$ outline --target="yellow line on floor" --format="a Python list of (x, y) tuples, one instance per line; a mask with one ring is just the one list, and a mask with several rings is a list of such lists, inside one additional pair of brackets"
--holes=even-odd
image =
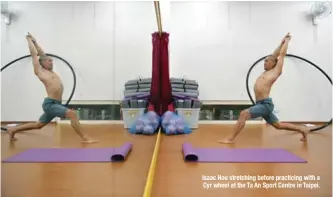
[(157, 159), (159, 151), (161, 138), (161, 128), (158, 133), (157, 137), (153, 154), (149, 170), (146, 183), (144, 190), (144, 192), (143, 197), (150, 197), (151, 195), (154, 178), (155, 171), (156, 169)]

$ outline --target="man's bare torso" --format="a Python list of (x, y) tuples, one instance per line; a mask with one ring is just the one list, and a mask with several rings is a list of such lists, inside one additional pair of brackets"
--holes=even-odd
[(40, 81), (44, 84), (47, 94), (48, 97), (51, 98), (58, 100), (62, 100), (63, 88), (64, 90), (63, 86), (62, 81), (58, 74), (52, 71), (51, 71), (44, 69), (43, 69), (39, 75), (38, 78), (39, 76)]
[(254, 89), (256, 100), (257, 101), (265, 99), (269, 97), (271, 89), (272, 86), (279, 76), (273, 71), (275, 70), (268, 70), (270, 71), (266, 71), (259, 76), (256, 81), (254, 87)]

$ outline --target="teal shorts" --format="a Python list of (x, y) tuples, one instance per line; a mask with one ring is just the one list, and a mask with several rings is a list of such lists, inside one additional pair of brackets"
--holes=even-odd
[(251, 116), (251, 118), (255, 118), (262, 117), (266, 120), (267, 123), (272, 124), (273, 124), (279, 121), (275, 114), (273, 113), (274, 107), (274, 106), (273, 102), (271, 98), (260, 100), (255, 102), (257, 103), (253, 106), (249, 108), (249, 112)]
[(66, 113), (68, 110), (69, 109), (62, 105), (60, 100), (58, 100), (50, 98), (46, 97), (48, 98), (45, 98), (43, 103), (42, 106), (44, 112), (45, 113), (41, 115), (39, 119), (39, 122), (44, 123), (46, 124), (50, 122), (56, 117), (65, 118)]

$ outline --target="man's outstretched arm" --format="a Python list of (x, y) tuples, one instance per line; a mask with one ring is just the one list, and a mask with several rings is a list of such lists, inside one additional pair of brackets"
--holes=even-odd
[(280, 56), (280, 52), (283, 45), (283, 42), (280, 43), (280, 44), (275, 50), (272, 55), (277, 58)]
[(41, 47), (35, 39), (33, 42), (37, 50), (39, 56), (41, 56), (45, 55), (45, 53), (43, 49)]
[(31, 37), (32, 40), (35, 46), (39, 56), (41, 56), (45, 55), (45, 52), (44, 51), (33, 36), (29, 33), (28, 32), (28, 36)]
[(283, 44), (279, 53), (279, 58), (277, 63), (274, 69), (277, 74), (280, 75), (282, 72), (284, 63), (284, 59), (287, 52), (290, 39), (290, 37), (289, 37), (284, 40), (284, 44)]
[(283, 39), (280, 44), (275, 50), (272, 55), (276, 57), (277, 59), (280, 55), (280, 53), (282, 48), (284, 44), (284, 40), (285, 42), (286, 38), (290, 38), (290, 33), (288, 33)]
[(41, 67), (39, 62), (38, 53), (36, 48), (33, 42), (33, 39), (31, 37), (27, 36), (26, 38), (28, 42), (28, 45), (30, 53), (32, 57), (34, 70), (35, 75), (39, 75), (41, 71)]

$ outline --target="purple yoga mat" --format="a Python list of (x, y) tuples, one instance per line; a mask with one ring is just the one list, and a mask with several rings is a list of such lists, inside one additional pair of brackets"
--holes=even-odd
[(183, 143), (183, 150), (184, 160), (187, 161), (207, 163), (306, 163), (307, 161), (283, 149), (269, 149), (265, 148), (257, 149), (231, 149), (227, 148), (223, 149), (219, 148), (193, 148), (192, 145), (188, 143)]
[(53, 163), (76, 162), (111, 162), (124, 161), (132, 148), (132, 143), (126, 143), (121, 146), (117, 148), (46, 148), (30, 149), (8, 158), (3, 161), (5, 163)]

